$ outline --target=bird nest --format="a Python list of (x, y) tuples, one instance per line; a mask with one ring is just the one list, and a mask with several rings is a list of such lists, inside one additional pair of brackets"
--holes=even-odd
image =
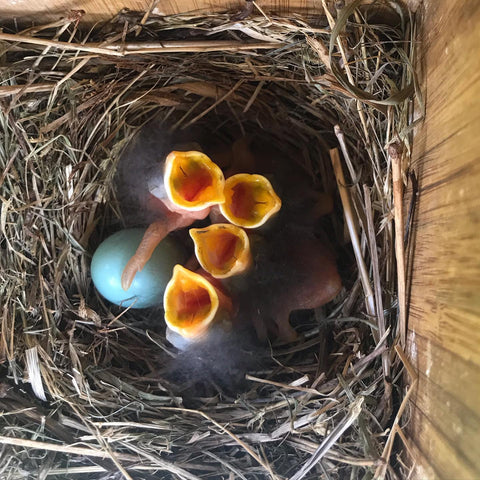
[[(324, 8), (317, 18), (281, 17), (267, 14), (251, 1), (244, 12), (163, 16), (123, 11), (110, 22), (86, 30), (79, 21), (82, 12), (75, 12), (60, 21), (20, 31), (6, 25), (0, 36), (1, 45), (0, 248), (2, 315), (0, 352), (1, 478), (178, 479), (263, 478), (397, 478), (406, 474), (400, 442), (397, 456), (391, 455), (397, 426), (405, 423), (406, 385), (402, 380), (404, 333), (404, 281), (395, 266), (403, 251), (400, 162), (408, 157), (415, 81), (411, 66), (414, 50), (412, 17), (398, 4), (355, 1), (342, 9)], [(291, 160), (291, 168), (306, 171), (315, 187), (335, 197), (335, 211), (311, 227), (325, 234), (335, 247), (344, 287), (335, 300), (323, 307), (294, 314), (292, 320), (300, 336), (289, 344), (274, 342), (251, 349), (248, 344), (213, 345), (208, 352), (178, 353), (167, 341), (160, 309), (131, 310), (113, 306), (100, 297), (92, 284), (89, 267), (92, 254), (105, 236), (133, 222), (124, 215), (117, 198), (116, 173), (123, 151), (141, 127), (154, 118), (161, 133), (201, 127), (226, 141), (249, 135), (280, 148)], [(191, 368), (176, 368), (189, 354)]]

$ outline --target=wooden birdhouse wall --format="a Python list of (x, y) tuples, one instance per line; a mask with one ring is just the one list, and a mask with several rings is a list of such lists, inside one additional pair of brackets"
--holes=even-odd
[(426, 102), (426, 118), (415, 135), (412, 166), (417, 172), (419, 179), (418, 211), (414, 229), (415, 235), (414, 249), (409, 271), (411, 294), (409, 308), (409, 354), (419, 373), (419, 382), (409, 426), (414, 457), (419, 461), (415, 478), (462, 479), (480, 478), (480, 216), (480, 134), (480, 72), (480, 58), (478, 47), (480, 40), (480, 2), (466, 0), (427, 0), (420, 9), (419, 56), (417, 65)]
[[(480, 54), (480, 2), (471, 0), (410, 0), (409, 5), (416, 8), (419, 20), (418, 49), (419, 53), (418, 66), (426, 107), (426, 118), (416, 130), (411, 167), (417, 172), (419, 181), (418, 206), (414, 226), (414, 248), (411, 253), (408, 273), (410, 284), (409, 323), (409, 355), (419, 374), (418, 388), (414, 397), (408, 429), (410, 447), (417, 462), (414, 479), (467, 479), (480, 478), (480, 195)], [(90, 23), (108, 19), (122, 8), (140, 11), (150, 8), (152, 0), (86, 0), (74, 2), (67, 0), (0, 0), (0, 15), (4, 18), (15, 18), (22, 23), (51, 21), (59, 18), (72, 9), (83, 9), (86, 13), (82, 21)], [(241, 0), (167, 0), (158, 2), (153, 13), (166, 14), (203, 9), (214, 11), (243, 7)], [(266, 11), (281, 13), (296, 12), (311, 14), (321, 12), (321, 0), (261, 0), (257, 3)]]

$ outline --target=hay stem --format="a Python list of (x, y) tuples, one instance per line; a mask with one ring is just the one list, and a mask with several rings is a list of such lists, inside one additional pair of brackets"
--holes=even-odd
[(234, 41), (177, 41), (145, 43), (137, 43), (107, 44), (102, 47), (100, 43), (90, 43), (80, 44), (34, 37), (18, 34), (9, 34), (0, 32), (0, 40), (23, 44), (21, 43), (32, 44), (62, 50), (94, 53), (109, 56), (123, 57), (129, 55), (135, 55), (160, 53), (213, 52), (219, 51), (230, 52), (248, 51), (253, 50), (263, 49), (282, 48), (284, 44), (273, 42), (249, 42), (249, 43)]
[[(373, 211), (371, 201), (371, 190), (364, 184), (365, 211), (366, 211), (369, 247), (372, 264), (373, 279), (375, 294), (375, 300), (379, 333), (382, 338), (385, 334), (386, 330), (382, 296), (382, 292), (379, 267), (378, 251), (373, 219)], [(382, 355), (382, 363), (384, 378), (384, 399), (386, 407), (386, 411), (384, 417), (388, 419), (391, 413), (391, 398), (392, 388), (390, 380), (390, 375), (391, 365), (389, 353), (387, 349)]]
[[(400, 358), (410, 377), (410, 384), (397, 412), (382, 453), (382, 463), (377, 468), (374, 475), (375, 480), (382, 480), (384, 479), (389, 465), (388, 462), (392, 452), (395, 435), (402, 429), (399, 425), (402, 416), (409, 402), (411, 396), (415, 390), (418, 382), (418, 376), (415, 370), (409, 361), (401, 346), (395, 345), (395, 351)], [(405, 436), (401, 434), (401, 439), (405, 442)], [(407, 448), (409, 447), (407, 442), (406, 444)]]
[[(336, 148), (330, 150), (330, 156), (341, 199), (346, 222), (351, 240), (365, 296), (365, 301), (367, 312), (371, 317), (375, 317), (375, 309), (373, 292), (371, 288), (370, 281), (368, 273), (363, 256), (358, 234), (354, 219), (354, 215), (350, 195), (345, 180), (338, 149)], [(379, 336), (376, 330), (371, 330), (375, 337)]]
[(103, 48), (97, 46), (77, 44), (34, 37), (18, 34), (9, 34), (0, 32), (0, 40), (12, 42), (20, 44), (23, 43), (56, 48), (61, 50), (80, 51), (115, 56), (123, 56), (122, 52), (113, 51)]
[(0, 86), (0, 97), (8, 97), (12, 95), (20, 95), (30, 93), (37, 93), (50, 92), (55, 87), (55, 83), (49, 83), (45, 83), (26, 85), (16, 85)]
[(362, 411), (362, 406), (364, 401), (364, 397), (360, 396), (353, 401), (350, 406), (349, 411), (347, 414), (324, 440), (309, 460), (299, 469), (297, 473), (290, 478), (290, 480), (300, 480), (321, 460), (340, 437), (354, 422), (358, 418)]
[(78, 447), (47, 442), (37, 441), (20, 438), (0, 436), (0, 445), (20, 446), (28, 448), (41, 450), (62, 452), (67, 454), (106, 459), (110, 457), (107, 452), (86, 447)]
[(163, 406), (164, 410), (177, 411), (198, 415), (202, 417), (214, 425), (231, 438), (251, 456), (260, 465), (265, 469), (273, 480), (278, 480), (278, 476), (274, 474), (270, 465), (264, 461), (261, 457), (236, 435), (224, 426), (219, 423), (207, 414), (204, 412), (197, 410), (183, 408), (171, 407), (164, 407)]
[(245, 81), (241, 79), (236, 82), (236, 84), (221, 97), (217, 100), (210, 106), (202, 112), (192, 119), (184, 124), (181, 128), (183, 129), (187, 128), (195, 123), (217, 107), (219, 105), (223, 102), (227, 100), (243, 83)]
[(322, 395), (318, 391), (312, 388), (303, 387), (292, 385), (284, 384), (282, 383), (260, 378), (247, 374), (245, 378), (248, 380), (256, 382), (275, 386), (289, 390), (294, 390), (302, 392), (309, 393), (313, 395)]
[[(339, 34), (336, 39), (337, 45), (340, 52), (345, 70), (349, 81), (351, 85), (354, 85), (355, 83), (350, 67), (345, 50), (345, 45), (344, 47), (343, 40)], [(362, 102), (360, 100), (356, 100), (356, 106), (362, 126), (367, 145), (370, 144), (369, 138), (369, 134), (366, 120), (363, 108)], [(333, 31), (335, 27), (335, 21), (332, 16), (326, 4), (326, 0), (322, 0), (322, 5), (330, 27)]]

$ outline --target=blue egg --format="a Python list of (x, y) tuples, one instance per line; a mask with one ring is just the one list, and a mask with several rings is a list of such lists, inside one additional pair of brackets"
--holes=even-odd
[(136, 251), (146, 230), (141, 228), (120, 230), (103, 241), (94, 253), (91, 264), (91, 275), (95, 286), (101, 295), (111, 302), (124, 307), (145, 308), (162, 304), (165, 287), (170, 279), (175, 265), (183, 263), (186, 259), (186, 250), (171, 238), (167, 237), (158, 245), (149, 261), (142, 270), (136, 274), (131, 286), (127, 291), (123, 290), (121, 284), (121, 275), (126, 264)]

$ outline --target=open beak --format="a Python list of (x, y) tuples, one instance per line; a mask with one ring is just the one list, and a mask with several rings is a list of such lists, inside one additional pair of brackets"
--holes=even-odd
[(164, 184), (167, 195), (170, 201), (176, 206), (184, 209), (193, 211), (205, 209), (210, 206), (224, 202), (224, 195), (223, 193), (225, 182), (224, 176), (221, 170), (209, 157), (202, 153), (197, 151), (189, 151), (185, 152), (173, 151), (167, 157), (165, 163)]
[(185, 338), (193, 340), (203, 336), (217, 316), (220, 310), (231, 311), (231, 301), (206, 278), (179, 265), (175, 265), (172, 278), (167, 285), (164, 295), (165, 322), (170, 329)]
[[(224, 202), (224, 188), (225, 180), (221, 169), (204, 154), (197, 151), (172, 151), (166, 158), (163, 179), (163, 185), (159, 185), (159, 178), (153, 178), (149, 188), (152, 195), (149, 200), (153, 205), (158, 197), (159, 211), (163, 205), (174, 215), (167, 216), (164, 212), (164, 218), (153, 223), (148, 229), (139, 247), (134, 255), (129, 261), (122, 274), (121, 284), (124, 291), (129, 288), (137, 272), (141, 271), (151, 256), (156, 247), (167, 234), (174, 230), (191, 225), (195, 220), (202, 219), (208, 215), (209, 207)], [(166, 192), (167, 198), (163, 197)]]
[(224, 192), (225, 198), (225, 202), (220, 205), (220, 209), (225, 218), (232, 223), (239, 226), (247, 228), (255, 228), (264, 224), (269, 218), (280, 210), (281, 206), (281, 201), (267, 178), (261, 175), (255, 174), (239, 174), (229, 177), (225, 182)]
[(241, 228), (234, 225), (222, 223), (223, 224), (214, 224), (202, 229), (190, 229), (189, 233), (193, 240), (195, 245), (195, 253), (198, 261), (204, 270), (209, 273), (215, 278), (226, 278), (244, 272), (251, 266), (252, 258), (249, 239), (245, 231)]

